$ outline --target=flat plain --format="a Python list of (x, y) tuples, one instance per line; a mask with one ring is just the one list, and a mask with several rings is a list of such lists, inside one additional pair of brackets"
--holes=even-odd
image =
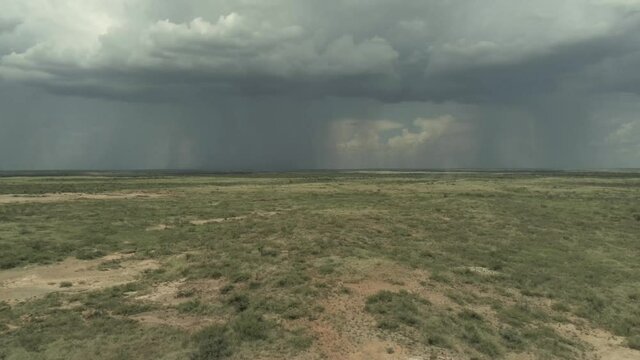
[(75, 174), (67, 176), (0, 176), (0, 359), (530, 359), (640, 359), (640, 172), (312, 172), (273, 174)]

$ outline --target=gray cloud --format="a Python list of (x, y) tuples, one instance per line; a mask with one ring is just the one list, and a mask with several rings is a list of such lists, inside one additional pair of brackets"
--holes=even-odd
[(0, 34), (11, 32), (13, 31), (20, 25), (21, 21), (17, 19), (5, 18), (0, 18)]
[[(149, 95), (159, 86), (180, 87), (186, 83), (213, 92), (271, 93), (277, 92), (298, 94), (300, 88), (312, 87), (312, 94), (325, 95), (371, 97), (395, 101), (411, 99), (430, 100), (474, 100), (479, 97), (528, 95), (556, 87), (565, 75), (611, 57), (623, 57), (637, 48), (637, 20), (632, 10), (622, 11), (616, 6), (574, 4), (574, 13), (565, 14), (552, 3), (540, 3), (525, 12), (517, 9), (523, 6), (512, 2), (496, 1), (498, 11), (466, 2), (409, 2), (399, 9), (384, 1), (362, 3), (345, 1), (343, 13), (333, 19), (338, 3), (321, 8), (316, 4), (303, 2), (295, 7), (287, 1), (264, 10), (265, 14), (256, 12), (251, 2), (240, 3), (235, 11), (205, 18), (196, 12), (180, 20), (124, 17), (87, 6), (86, 13), (93, 13), (93, 23), (82, 22), (74, 29), (45, 34), (46, 29), (21, 50), (4, 55), (0, 61), (0, 73), (6, 79), (36, 84), (66, 93), (77, 87), (78, 92), (96, 95), (114, 93)], [(345, 15), (360, 13), (387, 14), (385, 18), (344, 19)], [(285, 17), (274, 14), (286, 6), (293, 6), (293, 14)], [(27, 16), (24, 27), (42, 27), (31, 23)], [(310, 15), (318, 15), (321, 20), (309, 21)], [(486, 24), (488, 18), (497, 20), (495, 24)]]
[[(4, 140), (0, 169), (23, 167), (178, 167), (257, 168), (481, 166), (572, 167), (640, 166), (634, 136), (639, 127), (627, 103), (638, 99), (640, 79), (636, 70), (640, 64), (640, 2), (634, 0), (494, 1), (369, 1), (346, 0), (316, 1), (181, 1), (62, 1), (53, 6), (48, 0), (0, 1), (6, 17), (0, 20), (0, 84)], [(19, 91), (35, 98), (29, 103), (9, 100), (8, 95)], [(95, 119), (95, 108), (106, 114)], [(17, 133), (29, 141), (16, 142)]]

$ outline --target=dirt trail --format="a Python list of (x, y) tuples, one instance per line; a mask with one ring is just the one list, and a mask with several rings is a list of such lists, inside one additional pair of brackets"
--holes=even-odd
[[(10, 303), (14, 303), (43, 296), (52, 292), (75, 292), (98, 289), (126, 283), (134, 280), (138, 274), (145, 270), (159, 268), (159, 263), (154, 260), (137, 260), (127, 259), (132, 255), (116, 254), (92, 260), (80, 260), (73, 258), (69, 258), (59, 263), (48, 265), (29, 266), (22, 268), (0, 271), (0, 301), (6, 301)], [(102, 262), (121, 260), (121, 267), (114, 269), (102, 270), (96, 269)], [(61, 287), (61, 284), (72, 286)]]
[(92, 194), (82, 193), (50, 193), (34, 195), (4, 194), (0, 194), (0, 204), (25, 203), (34, 203), (57, 202), (85, 199), (92, 200), (107, 200), (145, 198), (155, 198), (165, 196), (165, 194), (156, 193), (134, 192), (127, 193), (121, 192), (115, 192), (111, 193)]

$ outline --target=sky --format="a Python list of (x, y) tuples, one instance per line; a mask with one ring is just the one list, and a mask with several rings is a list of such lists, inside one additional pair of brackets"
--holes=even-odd
[(583, 169), (640, 167), (640, 0), (216, 0), (0, 0), (0, 170), (107, 169), (204, 169), (217, 171), (386, 168), (538, 168)]

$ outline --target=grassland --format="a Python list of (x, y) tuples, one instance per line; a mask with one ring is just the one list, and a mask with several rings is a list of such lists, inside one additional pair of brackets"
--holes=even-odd
[(640, 173), (291, 173), (287, 174), (83, 176), (0, 177), (0, 359), (288, 359), (640, 359)]

